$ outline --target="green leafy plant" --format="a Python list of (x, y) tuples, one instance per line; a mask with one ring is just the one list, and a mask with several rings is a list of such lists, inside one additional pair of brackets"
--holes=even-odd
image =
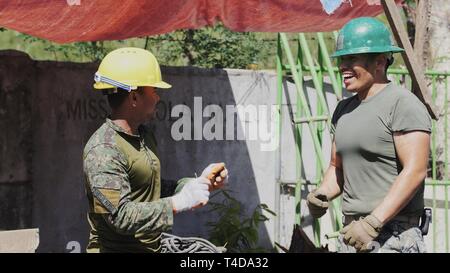
[(250, 216), (245, 216), (242, 203), (230, 195), (231, 190), (222, 190), (212, 196), (222, 195), (224, 197), (222, 202), (215, 202), (211, 201), (207, 204), (213, 207), (210, 211), (218, 213), (219, 217), (218, 221), (214, 222), (209, 222), (207, 226), (211, 227), (209, 240), (217, 246), (224, 246), (227, 248), (227, 252), (236, 253), (266, 252), (270, 251), (258, 246), (259, 239), (258, 232), (259, 225), (270, 219), (263, 214), (266, 212), (274, 216), (277, 216), (274, 212), (270, 210), (266, 204), (260, 204), (256, 206)]

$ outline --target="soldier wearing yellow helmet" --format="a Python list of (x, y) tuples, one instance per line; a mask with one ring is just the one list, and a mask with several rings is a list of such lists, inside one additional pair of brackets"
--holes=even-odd
[(160, 198), (161, 184), (160, 163), (156, 151), (156, 142), (151, 131), (142, 124), (152, 118), (159, 98), (155, 89), (167, 89), (172, 86), (162, 80), (160, 68), (156, 59), (149, 51), (138, 48), (121, 48), (111, 52), (103, 59), (95, 76), (94, 88), (103, 91), (107, 96), (112, 112), (105, 122), (91, 137), (84, 148), (83, 157), (83, 165), (86, 189), (89, 205), (88, 220), (91, 228), (87, 252), (159, 252), (161, 248), (161, 233), (172, 228), (174, 214), (204, 206), (208, 201), (210, 191), (223, 186), (229, 179), (224, 163), (217, 163), (209, 165), (198, 178), (184, 178), (179, 180), (174, 195), (166, 198)]
[(342, 235), (342, 252), (368, 251), (374, 248), (381, 252), (425, 252), (425, 247), (421, 231), (418, 227), (424, 207), (424, 181), (427, 171), (431, 126), (431, 119), (424, 105), (409, 91), (390, 82), (387, 77), (386, 70), (393, 63), (392, 54), (404, 50), (393, 45), (390, 33), (386, 26), (375, 18), (363, 17), (351, 20), (340, 30), (334, 55), (337, 59), (346, 89), (355, 95), (339, 102), (333, 115), (331, 132), (334, 136), (333, 140), (330, 165), (320, 186), (308, 195), (307, 203), (312, 216), (317, 219), (325, 214), (330, 201), (342, 194), (342, 211), (344, 215)]

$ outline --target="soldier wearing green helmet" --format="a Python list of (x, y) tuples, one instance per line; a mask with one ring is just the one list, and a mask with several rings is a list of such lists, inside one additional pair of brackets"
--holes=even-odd
[(315, 218), (319, 218), (325, 214), (330, 201), (342, 194), (342, 211), (344, 216), (340, 239), (342, 252), (366, 252), (370, 251), (385, 252), (426, 252), (425, 246), (419, 224), (424, 208), (424, 182), (427, 172), (431, 126), (431, 119), (425, 107), (413, 93), (391, 82), (387, 79), (387, 69), (393, 62), (392, 54), (403, 50), (393, 44), (392, 37), (387, 27), (379, 20), (369, 17), (354, 18), (342, 27), (339, 33), (335, 53), (331, 56), (338, 60), (338, 64), (346, 90), (355, 94), (339, 102), (332, 118), (332, 129), (333, 139), (330, 164), (319, 187), (307, 195), (307, 202), (311, 215)]

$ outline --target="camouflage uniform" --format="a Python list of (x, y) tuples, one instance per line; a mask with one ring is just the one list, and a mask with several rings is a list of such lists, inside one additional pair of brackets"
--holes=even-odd
[[(85, 147), (83, 155), (83, 163), (86, 189), (89, 206), (88, 220), (91, 228), (87, 252), (160, 252), (160, 247), (161, 232), (171, 229), (173, 222), (172, 202), (170, 198), (160, 198), (161, 185), (160, 172), (160, 162), (156, 154), (156, 145), (155, 140), (151, 132), (143, 126), (139, 127), (139, 135), (131, 135), (115, 124), (108, 118), (105, 123), (92, 135)], [(178, 180), (177, 193), (189, 179)]]

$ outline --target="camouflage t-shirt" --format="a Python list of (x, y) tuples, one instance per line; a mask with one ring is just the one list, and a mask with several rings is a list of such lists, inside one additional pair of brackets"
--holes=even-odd
[[(131, 135), (127, 133), (108, 118), (105, 123), (92, 135), (85, 147), (83, 155), (83, 164), (87, 196), (89, 203), (88, 221), (91, 228), (87, 252), (158, 252), (160, 248), (160, 242), (161, 232), (171, 229), (173, 222), (172, 202), (170, 198), (160, 198), (161, 187), (160, 170), (160, 162), (156, 154), (156, 145), (152, 133), (143, 126), (139, 127), (139, 135)], [(179, 181), (178, 191), (187, 182), (188, 178)]]

